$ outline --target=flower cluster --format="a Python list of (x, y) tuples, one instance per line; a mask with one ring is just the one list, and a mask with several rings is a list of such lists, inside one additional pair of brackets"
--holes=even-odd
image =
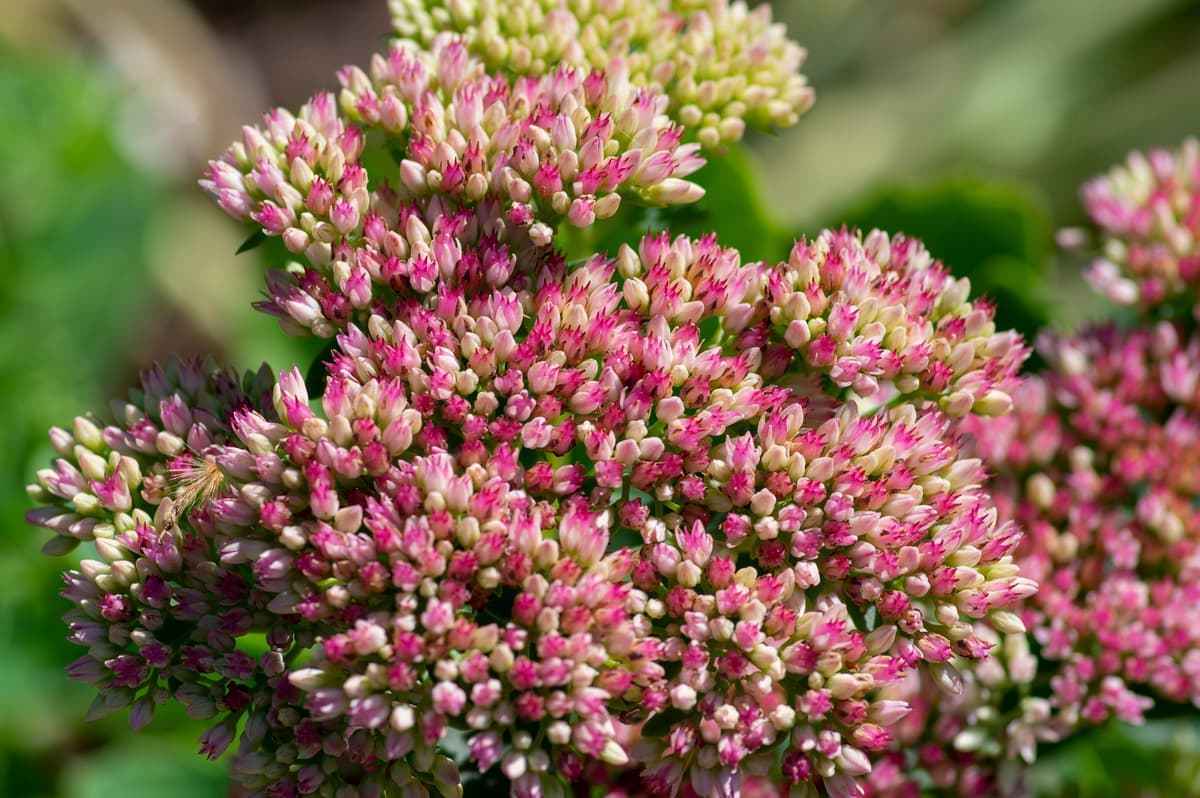
[(1083, 187), (1082, 196), (1087, 212), (1099, 230), (1101, 253), (1086, 275), (1098, 291), (1118, 303), (1149, 310), (1180, 297), (1189, 308), (1197, 303), (1200, 273), (1200, 141), (1189, 139), (1177, 150), (1154, 149), (1148, 153), (1132, 152), (1124, 165), (1113, 168), (1108, 174), (1094, 179)]
[[(132, 705), (131, 724), (137, 729), (149, 722), (156, 706), (174, 697), (199, 719), (223, 713), (234, 720), (249, 704), (257, 684), (285, 669), (281, 654), (297, 643), (286, 618), (271, 611), (251, 578), (222, 561), (221, 540), (184, 534), (182, 523), (187, 514), (207, 524), (220, 523), (225, 516), (223, 468), (230, 466), (227, 444), (249, 408), (270, 403), (271, 376), (264, 370), (241, 379), (198, 362), (171, 361), (165, 368), (148, 371), (130, 401), (113, 403), (114, 423), (104, 427), (88, 416), (76, 418), (71, 430), (53, 429), (49, 438), (59, 456), (53, 467), (39, 471), (29, 494), (44, 506), (27, 513), (28, 522), (56, 532), (45, 550), (65, 554), (83, 541), (93, 545), (98, 559), (83, 559), (78, 569), (66, 572), (64, 596), (76, 606), (67, 616), (72, 641), (89, 650), (68, 669), (72, 678), (97, 685), (99, 695), (89, 715), (94, 717)], [(232, 737), (232, 721), (225, 720), (204, 736), (204, 753), (219, 755)], [(266, 639), (261, 651), (252, 653), (244, 646), (252, 632)], [(245, 429), (242, 434), (257, 435), (258, 429)]]
[[(682, 129), (668, 122), (665, 97), (620, 77), (563, 66), (541, 77), (508, 78), (486, 74), (461, 43), (451, 41), (426, 54), (395, 47), (371, 60), (370, 75), (353, 66), (340, 71), (341, 94), (317, 93), (296, 115), (279, 108), (266, 115), (263, 128), (244, 127), (242, 139), (211, 165), (202, 184), (234, 218), (255, 221), (267, 235), (280, 236), (289, 250), (319, 264), (329, 263), (333, 244), (405, 233), (396, 227), (398, 204), (434, 197), (461, 204), (496, 201), (502, 226), (526, 232), (536, 244), (548, 244), (559, 221), (582, 228), (615, 214), (626, 195), (655, 204), (688, 203), (704, 195), (702, 189), (684, 178), (704, 164), (696, 144), (681, 144)], [(399, 161), (394, 174), (370, 175), (363, 154), (373, 133)]]
[(1200, 340), (1169, 321), (1123, 333), (1110, 326), (1088, 329), (1073, 337), (1046, 336), (1042, 347), (1051, 371), (1022, 389), (1022, 410), (1001, 424), (1011, 429), (983, 431), (981, 443), (990, 461), (1004, 467), (1013, 513), (1028, 532), (1022, 564), (1043, 586), (1025, 614), (1046, 658), (1059, 663), (1051, 682), (1052, 702), (1068, 722), (1099, 723), (1111, 716), (1138, 722), (1151, 701), (1129, 689), (1140, 686), (1174, 702), (1200, 699), (1200, 675), (1197, 671), (1196, 577), (1200, 554), (1200, 517), (1193, 506), (1194, 485), (1200, 471), (1196, 453), (1200, 435)]
[[(1111, 323), (1086, 327), (1072, 334), (1044, 332), (1037, 347), (1047, 366), (1012, 392), (1016, 412), (1004, 418), (967, 418), (963, 427), (975, 436), (974, 448), (995, 475), (990, 487), (1002, 517), (1017, 522), (1026, 534), (1015, 555), (1024, 575), (1040, 584), (1039, 592), (1019, 609), (1020, 618), (1038, 644), (1038, 659), (1026, 661), (966, 700), (940, 701), (935, 713), (918, 726), (909, 743), (918, 744), (920, 764), (947, 795), (996, 795), (1005, 763), (1017, 755), (1031, 760), (1037, 740), (1058, 740), (1085, 726), (1115, 720), (1139, 724), (1156, 701), (1200, 704), (1200, 515), (1193, 497), (1200, 474), (1200, 336), (1195, 323), (1192, 273), (1200, 262), (1197, 148), (1192, 140), (1178, 153), (1131, 154), (1127, 166), (1085, 185), (1082, 197), (1104, 236), (1104, 254), (1090, 274), (1101, 290), (1123, 303), (1137, 303), (1144, 314), (1140, 325), (1124, 330)], [(897, 780), (879, 783), (882, 795), (913, 795), (912, 762), (896, 750)], [(984, 679), (988, 667), (973, 670), (972, 678)]]
[[(999, 634), (993, 629), (980, 626), (977, 634), (996, 643), (992, 657), (963, 674), (963, 688), (957, 695), (937, 690), (924, 675), (913, 674), (888, 693), (893, 700), (907, 701), (914, 709), (896, 728), (896, 745), (879, 755), (869, 776), (866, 793), (871, 798), (916, 798), (930, 794), (958, 798), (975, 798), (1011, 793), (1020, 782), (1019, 768), (1035, 759), (1037, 742), (1060, 740), (1062, 733), (1045, 698), (1028, 695), (1028, 689), (1037, 672), (1037, 658), (1031, 653), (1029, 640), (1024, 633)], [(1015, 706), (1010, 712), (1001, 709), (1010, 699)], [(1012, 624), (1007, 628), (1020, 629), (1020, 625)]]
[[(500, 772), (518, 797), (561, 796), (599, 772), (653, 794), (752, 795), (778, 764), (792, 795), (863, 796), (873, 759), (891, 746), (912, 699), (895, 692), (917, 677), (954, 692), (997, 643), (992, 627), (1020, 634), (1021, 622), (1006, 609), (1036, 590), (1013, 562), (1018, 528), (999, 519), (962, 431), (964, 419), (1008, 413), (1025, 345), (914, 239), (839, 229), (798, 241), (783, 263), (747, 263), (715, 239), (649, 233), (632, 245), (569, 261), (550, 235), (559, 223), (589, 227), (627, 194), (659, 202), (692, 200), (699, 191), (681, 178), (698, 165), (697, 151), (663, 115), (664, 96), (612, 76), (567, 65), (541, 76), (488, 75), (460, 41), (440, 40), (427, 52), (398, 47), (363, 71), (344, 69), (339, 113), (331, 95), (318, 95), (297, 115), (277, 110), (211, 167), (203, 184), (233, 216), (253, 222), (304, 259), (269, 274), (262, 310), (280, 318), (287, 332), (333, 339), (306, 382), (298, 368), (236, 380), (192, 366), (157, 371), (107, 428), (85, 419), (51, 437), (64, 459), (40, 475), (30, 520), (74, 540), (93, 541), (101, 558), (67, 575), (73, 638), (90, 649), (71, 672), (99, 687), (106, 709), (133, 703), (136, 726), (172, 695), (200, 717), (221, 716), (201, 745), (213, 757), (237, 740), (232, 773), (250, 796), (458, 795), (463, 772)], [(379, 143), (396, 155), (392, 167), (376, 167)]]
[(670, 98), (669, 115), (689, 132), (689, 137), (710, 148), (741, 139), (747, 126), (788, 127), (813, 104), (813, 92), (799, 71), (805, 59), (805, 50), (786, 38), (782, 24), (773, 23), (770, 6), (764, 3), (750, 11), (744, 2), (724, 0), (522, 0), (511, 2), (496, 0), (390, 0), (394, 25), (400, 39), (427, 49), (448, 35), (461, 38), (489, 68), (521, 75), (544, 75), (565, 64), (625, 75), (635, 85), (648, 87)]
[[(967, 623), (1032, 592), (1010, 563), (1014, 529), (995, 525), (976, 460), (965, 459), (944, 412), (907, 403), (869, 413), (820, 390), (818, 377), (870, 397), (882, 388), (846, 374), (851, 352), (875, 352), (891, 330), (922, 332), (944, 359), (922, 358), (911, 388), (953, 394), (959, 383), (987, 385), (986, 397), (1007, 386), (1019, 347), (1009, 336), (989, 337), (961, 321), (981, 312), (962, 300), (959, 284), (901, 239), (859, 239), (844, 231), (799, 244), (788, 265), (744, 265), (714, 242), (648, 236), (639, 249), (570, 269), (551, 251), (532, 263), (532, 273), (485, 271), (471, 296), (465, 294), (470, 258), (419, 296), (408, 285), (378, 303), (393, 314), (342, 323), (317, 412), (297, 370), (280, 375), (270, 412), (241, 406), (230, 415), (230, 441), (194, 444), (219, 468), (220, 493), (190, 515), (188, 540), (252, 592), (254, 605), (286, 622), (294, 640), (316, 642), (304, 668), (244, 677), (259, 687), (242, 707), (253, 717), (234, 768), (245, 784), (271, 795), (310, 792), (333, 778), (365, 788), (384, 779), (435, 786), (454, 782), (450, 761), (434, 752), (449, 727), (465, 728), (475, 768), (500, 764), (518, 794), (557, 790), (589, 761), (656, 763), (645, 778), (662, 789), (689, 777), (698, 792), (736, 794), (741, 773), (761, 774), (782, 748), (789, 779), (850, 796), (870, 764), (863, 751), (884, 747), (907, 704), (872, 697), (923, 661), (947, 685), (958, 681), (950, 657), (981, 658), (991, 645)], [(811, 302), (803, 318), (821, 334), (805, 341), (771, 311), (779, 286), (805, 287), (782, 307)], [(617, 720), (649, 722), (636, 746), (619, 742)], [(877, 357), (863, 362), (898, 384), (905, 367)], [(860, 316), (833, 332), (848, 297), (852, 286)], [(831, 357), (813, 357), (809, 343), (829, 335)], [(58, 501), (80, 502), (75, 485), (54, 492)], [(121, 555), (143, 572), (137, 545)], [(948, 355), (965, 339), (973, 357)]]

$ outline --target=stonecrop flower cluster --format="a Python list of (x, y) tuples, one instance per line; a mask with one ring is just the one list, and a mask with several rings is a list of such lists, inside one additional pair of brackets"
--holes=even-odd
[(1189, 139), (1176, 151), (1157, 149), (1145, 154), (1132, 152), (1125, 165), (1113, 168), (1108, 174), (1095, 178), (1083, 187), (1082, 195), (1086, 210), (1100, 232), (1100, 254), (1086, 275), (1098, 291), (1121, 305), (1135, 305), (1150, 314), (1178, 299), (1188, 311), (1198, 305), (1196, 293), (1200, 280), (1200, 174), (1200, 140)]
[[(1047, 367), (1015, 389), (1013, 415), (998, 419), (968, 419), (979, 454), (995, 473), (991, 488), (1002, 517), (1017, 522), (1027, 534), (1015, 553), (1023, 575), (1039, 582), (1039, 591), (1019, 611), (1039, 649), (1035, 660), (1017, 639), (1006, 672), (990, 672), (994, 665), (975, 669), (971, 677), (982, 684), (970, 700), (939, 701), (922, 724), (913, 713), (912, 749), (948, 795), (992, 795), (1013, 779), (1002, 771), (1014, 755), (1032, 760), (1038, 740), (1054, 741), (1110, 719), (1139, 724), (1155, 702), (1200, 703), (1200, 513), (1195, 500), (1200, 471), (1200, 297), (1196, 292), (1200, 263), (1200, 149), (1193, 138), (1176, 150), (1132, 154), (1125, 165), (1084, 185), (1082, 196), (1099, 238), (1098, 253), (1087, 275), (1103, 294), (1139, 309), (1138, 322), (1124, 327), (1108, 321), (1071, 333), (1045, 332), (1037, 345)], [(900, 767), (900, 778), (880, 786), (879, 795), (919, 795), (909, 769)], [(1078, 230), (1065, 235), (1073, 246), (1083, 241)]]
[(398, 36), (425, 49), (447, 36), (461, 39), (491, 70), (520, 75), (547, 75), (563, 64), (623, 76), (636, 86), (647, 87), (666, 98), (670, 112), (691, 138), (710, 148), (742, 139), (747, 125), (789, 127), (812, 105), (814, 94), (799, 71), (806, 57), (805, 49), (788, 39), (782, 25), (772, 22), (771, 8), (766, 3), (751, 10), (739, 0), (584, 0), (389, 0)]
[(740, 137), (741, 124), (789, 124), (807, 103), (798, 50), (761, 11), (713, 2), (555, 4), (397, 3), (397, 29), (415, 35), (446, 24), (462, 33), (398, 43), (363, 70), (343, 69), (340, 94), (318, 94), (296, 114), (276, 109), (212, 164), (202, 184), (229, 214), (280, 240), (294, 259), (268, 276), (261, 310), (278, 317), (287, 333), (330, 338), (331, 348), (306, 380), (299, 368), (237, 376), (204, 363), (175, 361), (144, 374), (142, 388), (106, 416), (82, 416), (50, 436), (59, 458), (37, 476), (29, 520), (54, 532), (49, 551), (95, 550), (66, 575), (71, 639), (88, 650), (69, 670), (98, 689), (94, 715), (129, 707), (136, 727), (172, 698), (211, 723), (200, 750), (214, 759), (232, 746), (232, 774), (249, 796), (461, 795), (464, 776), (500, 772), (522, 798), (606, 788), (596, 775), (655, 794), (750, 795), (770, 776), (793, 796), (863, 796), (873, 758), (886, 755), (912, 706), (896, 692), (912, 678), (955, 691), (997, 643), (992, 628), (1020, 636), (1023, 623), (1008, 608), (1036, 590), (1011, 557), (1021, 534), (993, 508), (963, 423), (1008, 412), (1025, 348), (1016, 333), (996, 331), (991, 310), (912, 238), (834, 229), (797, 242), (785, 262), (747, 263), (716, 239), (651, 232), (607, 252), (567, 253), (558, 231), (590, 228), (623, 205), (696, 202), (703, 190), (685, 178), (704, 162), (701, 148)]

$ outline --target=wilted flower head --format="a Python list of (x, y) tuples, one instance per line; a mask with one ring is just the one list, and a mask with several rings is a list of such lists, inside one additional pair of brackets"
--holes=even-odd
[(488, 68), (510, 74), (535, 76), (551, 73), (562, 64), (601, 70), (610, 75), (625, 75), (634, 85), (646, 86), (669, 97), (669, 116), (688, 131), (689, 137), (709, 148), (741, 139), (747, 124), (761, 128), (790, 126), (811, 106), (814, 94), (799, 71), (806, 56), (805, 50), (787, 38), (782, 24), (772, 22), (771, 8), (766, 2), (750, 10), (744, 2), (722, 0), (444, 0), (390, 0), (394, 25), (402, 40), (427, 49), (448, 35), (461, 38)]
[(1099, 291), (1120, 304), (1135, 305), (1147, 310), (1181, 299), (1189, 309), (1200, 299), (1196, 289), (1200, 286), (1200, 142), (1190, 138), (1177, 150), (1155, 149), (1146, 153), (1132, 152), (1125, 163), (1086, 184), (1081, 193), (1088, 214), (1099, 229), (1101, 253), (1088, 272), (1088, 278)]

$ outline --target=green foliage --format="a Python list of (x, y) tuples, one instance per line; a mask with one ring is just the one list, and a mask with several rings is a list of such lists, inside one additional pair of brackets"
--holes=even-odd
[(710, 156), (705, 166), (688, 178), (706, 188), (706, 195), (694, 205), (671, 210), (667, 218), (672, 233), (696, 237), (715, 232), (722, 246), (738, 248), (744, 261), (779, 260), (786, 258), (792, 245), (792, 235), (771, 213), (763, 200), (762, 177), (756, 163), (741, 146), (731, 145), (723, 156)]
[(255, 249), (261, 245), (266, 241), (267, 237), (263, 230), (259, 229), (249, 235), (236, 251), (239, 255)]
[(1169, 720), (1153, 720), (1141, 727), (1113, 723), (1089, 730), (1042, 754), (1029, 772), (1027, 781), (1032, 795), (1038, 798), (1173, 798), (1200, 794), (1200, 726), (1194, 718)]
[(571, 261), (586, 258), (597, 251), (613, 256), (622, 243), (633, 246), (647, 233), (667, 230), (672, 236), (681, 235), (696, 237), (715, 233), (722, 246), (738, 248), (744, 262), (785, 259), (792, 245), (792, 236), (768, 210), (763, 200), (762, 177), (755, 162), (743, 148), (732, 144), (722, 156), (709, 155), (707, 164), (688, 179), (706, 188), (706, 194), (699, 202), (689, 205), (650, 208), (627, 199), (615, 216), (585, 230), (580, 230), (565, 223), (560, 226), (556, 239)]
[(875, 228), (920, 238), (934, 256), (943, 261), (954, 274), (970, 278), (973, 295), (989, 295), (997, 305), (996, 319), (999, 327), (1016, 329), (1029, 338), (1051, 321), (1046, 287), (1053, 251), (1051, 224), (1037, 202), (1019, 187), (971, 178), (951, 178), (923, 185), (887, 188), (829, 221), (830, 226), (844, 224), (867, 230)]
[[(146, 783), (127, 776), (138, 762), (166, 773), (186, 757), (193, 760), (199, 726), (180, 715), (157, 727), (181, 729), (173, 738), (159, 738), (152, 757), (131, 746), (110, 758), (108, 740), (128, 735), (127, 720), (121, 716), (88, 726), (82, 724), (93, 690), (67, 681), (63, 668), (83, 651), (69, 643), (60, 617), (68, 605), (57, 597), (64, 561), (39, 554), (45, 535), (27, 528), (21, 516), (30, 504), (21, 487), (52, 457), (45, 431), (88, 408), (104, 409), (108, 395), (122, 395), (134, 376), (118, 368), (139, 333), (149, 300), (143, 244), (153, 210), (162, 199), (164, 187), (129, 164), (116, 145), (113, 128), (120, 97), (80, 64), (31, 60), (0, 48), (0, 104), (6, 123), (0, 126), (0, 338), (0, 485), (3, 544), (0, 555), (0, 711), (0, 794), (14, 796), (158, 795), (168, 790), (162, 778), (154, 789), (136, 794), (129, 786)], [(198, 779), (189, 795), (219, 795), (211, 780), (205, 788)], [(169, 747), (175, 759), (157, 755)]]
[(156, 798), (167, 795), (177, 798), (212, 798), (226, 793), (228, 780), (223, 767), (208, 762), (191, 751), (157, 741), (147, 742), (135, 741), (110, 746), (87, 761), (78, 763), (63, 774), (64, 793), (74, 798), (110, 798), (118, 795), (124, 798)]

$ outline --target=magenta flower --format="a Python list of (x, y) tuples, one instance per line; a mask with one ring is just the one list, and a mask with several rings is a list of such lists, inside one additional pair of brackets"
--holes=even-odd
[[(1001, 517), (1015, 521), (1027, 534), (1015, 552), (1023, 575), (1041, 586), (1019, 609), (1019, 619), (995, 614), (989, 621), (1000, 633), (1026, 627), (1038, 645), (1038, 658), (1030, 657), (1022, 636), (1006, 638), (1004, 669), (986, 663), (968, 673), (968, 688), (959, 698), (917, 703), (905, 734), (870, 777), (877, 795), (915, 795), (918, 769), (949, 795), (999, 795), (1003, 764), (1018, 757), (1031, 762), (1038, 742), (1062, 739), (1089, 725), (1118, 721), (1139, 724), (1155, 704), (1200, 702), (1197, 662), (1197, 544), (1200, 528), (1194, 500), (1200, 427), (1200, 341), (1194, 328), (1199, 178), (1196, 143), (1188, 140), (1179, 151), (1131, 155), (1126, 164), (1084, 186), (1084, 203), (1100, 231), (1102, 253), (1088, 273), (1096, 288), (1121, 304), (1136, 304), (1142, 314), (1139, 325), (1125, 331), (1112, 324), (1087, 327), (1073, 334), (1045, 333), (1038, 343), (1047, 368), (1012, 392), (1016, 412), (1005, 418), (967, 418), (963, 427), (976, 438), (975, 449), (995, 475), (990, 487)], [(915, 681), (902, 696), (913, 702), (923, 692)]]
[[(262, 128), (244, 127), (243, 138), (211, 165), (202, 184), (234, 218), (254, 220), (267, 235), (281, 237), (287, 248), (318, 266), (329, 266), (339, 245), (373, 239), (390, 229), (393, 238), (373, 244), (403, 248), (398, 258), (424, 250), (396, 220), (411, 215), (407, 202), (430, 197), (444, 198), (448, 205), (498, 201), (488, 234), (499, 235), (509, 226), (540, 244), (547, 244), (561, 219), (581, 228), (613, 215), (626, 197), (663, 205), (694, 202), (704, 191), (684, 178), (704, 164), (696, 144), (680, 144), (682, 131), (665, 117), (666, 98), (616, 75), (563, 66), (544, 76), (509, 78), (486, 75), (459, 42), (446, 42), (423, 54), (397, 47), (371, 60), (370, 75), (353, 66), (340, 71), (341, 95), (317, 94), (295, 115), (280, 108), (268, 114)], [(369, 132), (378, 130), (401, 155), (396, 176), (370, 175), (361, 159)], [(414, 280), (429, 290), (420, 272)]]

